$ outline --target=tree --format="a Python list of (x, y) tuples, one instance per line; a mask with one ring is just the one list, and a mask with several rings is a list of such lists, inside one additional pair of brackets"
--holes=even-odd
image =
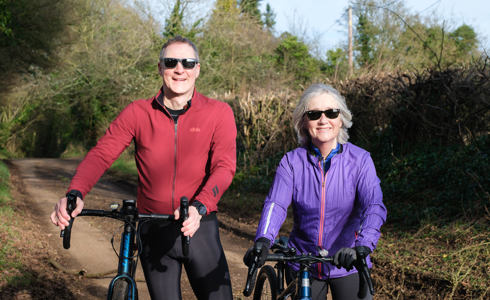
[(346, 75), (348, 70), (348, 62), (347, 53), (344, 49), (340, 48), (336, 48), (335, 50), (328, 50), (326, 56), (326, 61), (321, 71), (328, 76), (334, 76), (332, 77), (337, 78), (340, 76)]
[(234, 14), (234, 13), (238, 12), (238, 7), (237, 0), (217, 0), (214, 7), (213, 14), (218, 13), (230, 13)]
[(163, 35), (166, 39), (174, 37), (178, 35), (185, 36), (191, 39), (193, 39), (198, 32), (198, 27), (202, 20), (203, 19), (199, 19), (188, 28), (187, 29), (183, 21), (184, 19), (184, 14), (186, 7), (186, 1), (177, 0), (175, 3), (170, 16), (166, 19), (165, 24)]
[(474, 30), (469, 26), (464, 24), (452, 32), (446, 25), (446, 21), (440, 22), (435, 14), (422, 20), (420, 16), (410, 13), (402, 1), (382, 0), (359, 0), (353, 4), (355, 28), (354, 52), (356, 65), (367, 70), (377, 70), (412, 69), (425, 68), (432, 65), (440, 67), (467, 61), (476, 54), (478, 41)]
[(276, 65), (286, 74), (290, 73), (298, 84), (305, 84), (320, 73), (319, 64), (310, 54), (307, 45), (301, 41), (295, 36), (286, 32), (281, 35), (281, 42), (275, 50), (275, 55)]
[(196, 40), (200, 50), (201, 64), (202, 70), (198, 84), (198, 88), (204, 92), (221, 93), (227, 92), (246, 93), (251, 92), (256, 88), (275, 85), (280, 85), (282, 79), (275, 69), (269, 66), (273, 66), (273, 51), (277, 44), (277, 40), (269, 31), (263, 30), (262, 25), (257, 23), (255, 19), (242, 13), (234, 1), (226, 0), (217, 0), (211, 16), (204, 26), (203, 34)]
[(240, 8), (242, 13), (249, 16), (260, 24), (262, 24), (261, 15), (261, 13), (259, 9), (259, 5), (261, 1), (262, 0), (240, 0), (239, 3)]
[(267, 4), (265, 13), (263, 15), (263, 19), (264, 17), (263, 23), (268, 30), (271, 31), (272, 31), (275, 24), (276, 24), (276, 20), (275, 19), (276, 15), (269, 4)]
[(460, 26), (450, 34), (450, 38), (453, 40), (460, 55), (468, 55), (477, 48), (478, 42), (477, 35), (472, 27), (468, 25), (464, 24)]
[(177, 0), (174, 6), (170, 16), (166, 19), (163, 35), (166, 38), (170, 38), (179, 35), (184, 35), (183, 16), (183, 10), (181, 6), (181, 1)]
[(356, 58), (357, 61), (360, 66), (366, 66), (373, 63), (375, 50), (373, 46), (375, 39), (375, 31), (366, 14), (362, 13), (358, 16), (358, 21), (356, 27), (356, 34), (355, 38), (356, 42), (356, 47), (358, 51), (358, 54)]

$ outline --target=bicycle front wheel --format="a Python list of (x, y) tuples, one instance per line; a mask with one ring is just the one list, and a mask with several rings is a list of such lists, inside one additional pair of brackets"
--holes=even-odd
[(254, 291), (253, 300), (276, 300), (277, 294), (277, 277), (274, 270), (272, 266), (267, 265), (262, 267), (258, 275)]
[(114, 284), (112, 296), (112, 300), (129, 300), (129, 283), (125, 280), (116, 280)]

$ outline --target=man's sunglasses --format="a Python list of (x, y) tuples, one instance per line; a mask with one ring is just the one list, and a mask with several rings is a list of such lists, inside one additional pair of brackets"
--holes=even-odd
[(325, 114), (326, 117), (330, 119), (334, 119), (338, 117), (340, 113), (340, 109), (329, 109), (327, 110), (322, 111), (318, 110), (314, 110), (308, 111), (305, 113), (309, 120), (317, 120), (321, 118), (322, 113)]
[(199, 63), (197, 59), (191, 58), (182, 58), (184, 59), (176, 58), (163, 58), (163, 61), (165, 68), (175, 68), (179, 62), (181, 63), (184, 69), (192, 69)]

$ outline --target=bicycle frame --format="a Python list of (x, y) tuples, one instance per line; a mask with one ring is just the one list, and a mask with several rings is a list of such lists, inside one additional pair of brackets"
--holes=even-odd
[(311, 264), (301, 264), (299, 273), (297, 277), (291, 282), (287, 286), (284, 290), (284, 281), (285, 265), (284, 261), (280, 261), (276, 264), (277, 274), (277, 282), (280, 287), (278, 293), (277, 300), (283, 299), (287, 299), (290, 295), (294, 295), (294, 299), (305, 300), (311, 300), (312, 295), (311, 286), (311, 274), (309, 270)]
[[(128, 221), (125, 222), (124, 230), (121, 237), (121, 240), (119, 256), (118, 273), (111, 281), (109, 285), (107, 299), (111, 300), (114, 290), (114, 286), (118, 280), (125, 280), (128, 284), (128, 299), (133, 300), (137, 299), (137, 288), (136, 283), (134, 279), (134, 272), (136, 268), (136, 263), (133, 259), (134, 251), (134, 246), (135, 234), (134, 229), (136, 226), (136, 222), (132, 216), (130, 216)], [(125, 209), (124, 206), (128, 203), (125, 201), (123, 201), (123, 209)]]

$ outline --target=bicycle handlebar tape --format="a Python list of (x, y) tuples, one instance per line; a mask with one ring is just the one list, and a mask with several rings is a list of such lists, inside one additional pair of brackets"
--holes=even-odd
[[(255, 286), (256, 276), (258, 268), (258, 257), (259, 256), (255, 255), (253, 260), (248, 269), (247, 278), (243, 294), (247, 297), (251, 295), (254, 287)], [(253, 252), (256, 249), (252, 249)]]
[(365, 258), (360, 258), (358, 261), (356, 268), (358, 270), (359, 282), (358, 297), (360, 298), (364, 298), (367, 294), (368, 290), (370, 294), (374, 296), (374, 289), (368, 266)]
[(67, 205), (66, 209), (68, 214), (70, 215), (69, 225), (63, 230), (61, 231), (60, 236), (63, 237), (63, 246), (65, 249), (69, 249), (70, 247), (71, 231), (74, 220), (74, 219), (71, 215), (74, 210), (75, 210), (76, 206), (77, 195), (74, 193), (69, 192), (67, 195)]
[[(180, 210), (182, 221), (182, 223), (189, 218), (189, 201), (187, 197), (183, 196), (180, 200)], [(188, 256), (189, 250), (190, 240), (190, 236), (182, 236), (182, 246), (183, 254), (186, 258)]]

